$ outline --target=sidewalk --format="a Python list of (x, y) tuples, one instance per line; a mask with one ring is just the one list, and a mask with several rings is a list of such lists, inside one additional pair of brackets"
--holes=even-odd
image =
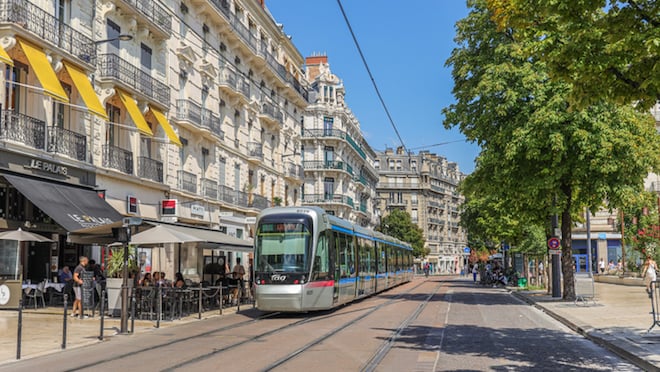
[[(63, 324), (63, 309), (59, 307), (50, 307), (36, 310), (26, 308), (23, 312), (22, 343), (21, 360), (61, 351)], [(107, 342), (119, 337), (120, 322), (119, 318), (104, 317), (104, 341), (98, 339), (100, 332), (100, 318), (97, 312), (95, 317), (80, 319), (67, 316), (67, 339), (66, 348), (71, 349), (101, 342)], [(18, 311), (0, 311), (0, 365), (16, 361), (17, 325)], [(155, 327), (157, 321), (143, 320), (135, 320), (135, 334), (147, 333), (157, 331)], [(160, 329), (167, 328), (198, 321), (198, 314), (196, 313), (179, 320), (160, 322)], [(211, 318), (221, 316), (218, 309), (202, 313), (202, 319)], [(235, 313), (236, 307), (222, 309), (224, 315)], [(247, 309), (253, 305), (243, 305), (240, 310)]]
[(547, 295), (546, 291), (541, 292), (513, 291), (514, 295), (531, 304), (555, 318), (570, 328), (598, 344), (614, 352), (645, 370), (660, 370), (660, 330), (656, 327), (650, 334), (645, 333), (653, 322), (651, 311), (651, 302), (643, 288), (612, 284), (600, 283), (595, 283), (596, 297), (596, 305), (577, 306), (572, 302), (564, 302)]

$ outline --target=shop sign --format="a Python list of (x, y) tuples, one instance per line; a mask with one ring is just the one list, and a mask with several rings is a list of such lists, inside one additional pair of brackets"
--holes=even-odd
[(104, 217), (97, 217), (85, 215), (73, 214), (66, 214), (70, 219), (76, 222), (83, 228), (87, 228), (108, 224), (115, 222), (112, 219)]
[(175, 199), (166, 199), (161, 201), (161, 216), (176, 216), (177, 214), (177, 200)]
[(203, 216), (205, 215), (205, 207), (201, 205), (197, 204), (192, 204), (190, 207), (191, 215), (204, 217)]
[(248, 224), (256, 224), (256, 217), (246, 217), (245, 219), (245, 223)]
[(137, 214), (138, 201), (137, 197), (131, 195), (127, 195), (127, 213), (132, 214)]
[(29, 169), (37, 170), (61, 176), (68, 177), (68, 171), (67, 167), (53, 163), (48, 162), (37, 159), (31, 159), (29, 163), (24, 166), (24, 168)]

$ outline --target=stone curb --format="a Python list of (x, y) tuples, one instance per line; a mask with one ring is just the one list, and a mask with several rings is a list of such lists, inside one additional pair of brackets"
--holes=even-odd
[(642, 358), (625, 348), (615, 344), (605, 338), (593, 334), (594, 329), (587, 325), (579, 325), (549, 309), (539, 304), (528, 296), (517, 291), (509, 291), (512, 295), (521, 300), (552, 317), (572, 330), (600, 346), (604, 347), (624, 359), (632, 363), (636, 366), (646, 371), (660, 371), (660, 367)]

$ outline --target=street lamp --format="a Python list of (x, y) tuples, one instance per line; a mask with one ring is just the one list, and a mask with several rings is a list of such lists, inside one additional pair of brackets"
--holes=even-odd
[(106, 39), (94, 41), (94, 44), (97, 45), (110, 42), (117, 41), (117, 40), (122, 41), (129, 41), (133, 39), (133, 36), (128, 34), (121, 34), (116, 37), (107, 39)]

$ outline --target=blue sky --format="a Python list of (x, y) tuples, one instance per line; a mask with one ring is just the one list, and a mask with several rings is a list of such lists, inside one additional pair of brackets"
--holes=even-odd
[[(453, 102), (451, 70), (443, 66), (454, 46), (454, 23), (468, 14), (464, 0), (439, 1), (343, 0), (342, 3), (364, 52), (373, 74), (407, 147), (412, 148), (443, 142), (465, 139), (457, 129), (446, 131), (442, 125), (443, 117), (441, 110)], [(335, 0), (266, 0), (266, 4), (278, 23), (284, 24), (284, 31), (293, 37), (293, 41), (304, 57), (319, 52), (328, 54), (331, 70), (345, 82), (347, 102), (360, 121), (365, 136), (372, 147), (381, 151), (385, 146), (393, 147), (399, 144), (396, 136), (377, 97)], [(474, 159), (479, 150), (477, 145), (459, 142), (428, 149), (458, 163), (462, 171), (469, 173), (474, 169)]]

